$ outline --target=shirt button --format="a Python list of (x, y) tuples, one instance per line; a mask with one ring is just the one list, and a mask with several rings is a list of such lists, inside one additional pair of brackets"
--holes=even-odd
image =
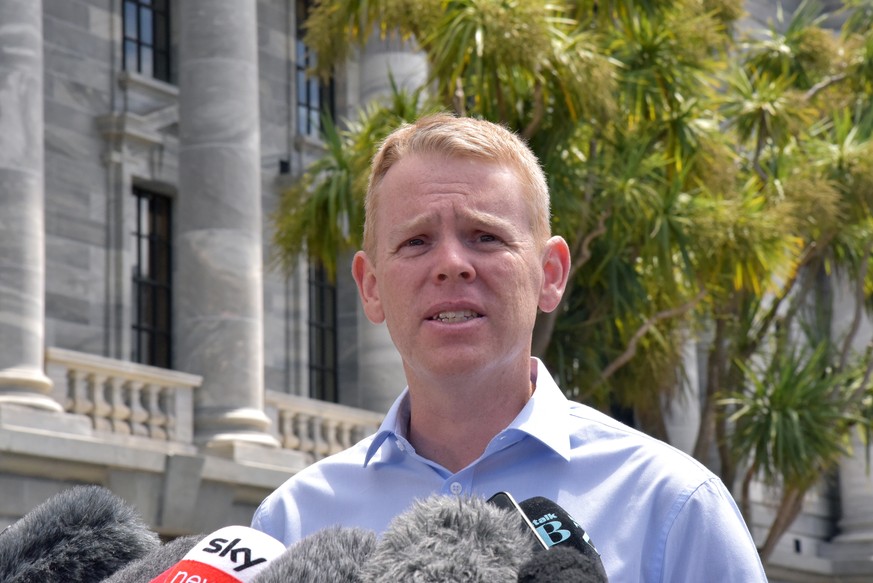
[(462, 485), (458, 482), (453, 482), (450, 486), (450, 490), (453, 494), (458, 495), (463, 491), (463, 489)]
[(402, 442), (398, 441), (395, 443), (397, 444), (397, 448), (401, 451), (405, 451), (405, 446)]

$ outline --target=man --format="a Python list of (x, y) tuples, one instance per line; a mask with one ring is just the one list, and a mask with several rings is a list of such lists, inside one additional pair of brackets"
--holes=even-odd
[(289, 544), (331, 525), (358, 526), (380, 532), (415, 500), (434, 494), (488, 496), (507, 490), (518, 500), (544, 495), (566, 509), (593, 538), (611, 582), (747, 582), (766, 581), (753, 541), (730, 495), (717, 477), (691, 458), (588, 407), (567, 401), (541, 362), (531, 358), (531, 337), (537, 312), (556, 309), (566, 286), (570, 263), (568, 246), (562, 238), (550, 236), (548, 190), (536, 158), (519, 139), (503, 128), (484, 121), (439, 115), (402, 127), (387, 138), (374, 158), (366, 202), (364, 249), (354, 256), (352, 270), (366, 315), (374, 323), (385, 322), (402, 359), (408, 387), (395, 402), (378, 432), (346, 451), (316, 463), (292, 477), (260, 505), (251, 525)]

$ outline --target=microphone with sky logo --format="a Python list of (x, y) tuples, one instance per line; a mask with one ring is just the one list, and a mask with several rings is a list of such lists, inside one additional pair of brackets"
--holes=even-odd
[(153, 583), (250, 583), (267, 568), (271, 562), (285, 552), (285, 546), (279, 541), (259, 531), (244, 526), (229, 526), (218, 530), (202, 539), (200, 543), (195, 545), (180, 561), (151, 581)]

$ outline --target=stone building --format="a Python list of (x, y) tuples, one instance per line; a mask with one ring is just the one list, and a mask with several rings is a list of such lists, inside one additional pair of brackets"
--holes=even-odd
[[(334, 285), (315, 267), (302, 264), (287, 277), (270, 261), (270, 216), (280, 193), (319, 154), (318, 117), (324, 106), (345, 113), (387, 91), (389, 72), (401, 83), (418, 83), (426, 69), (420, 57), (401, 46), (373, 41), (330, 85), (304, 76), (310, 55), (301, 41), (300, 26), (308, 4), (301, 0), (0, 0), (0, 530), (58, 491), (79, 483), (101, 483), (135, 505), (156, 531), (169, 537), (247, 523), (260, 500), (295, 471), (371, 433), (404, 383), (399, 361), (384, 328), (372, 326), (360, 312), (353, 282), (342, 272)], [(773, 562), (773, 581), (862, 581), (873, 575), (873, 486), (860, 459), (846, 461), (840, 491), (825, 487), (813, 495)], [(762, 537), (770, 509), (766, 491), (759, 491), (753, 532)]]

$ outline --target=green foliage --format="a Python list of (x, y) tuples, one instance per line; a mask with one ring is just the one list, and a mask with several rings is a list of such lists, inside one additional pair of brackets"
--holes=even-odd
[[(730, 486), (739, 464), (748, 463), (770, 481), (784, 485), (786, 507), (793, 506), (814, 478), (843, 454), (849, 427), (870, 415), (869, 376), (830, 363), (858, 361), (813, 308), (828, 298), (822, 291), (823, 275), (843, 275), (864, 308), (873, 313), (873, 11), (871, 0), (852, 0), (841, 36), (823, 28), (827, 16), (815, 2), (804, 2), (788, 20), (778, 19), (768, 29), (741, 36), (734, 25), (743, 8), (738, 0), (587, 0), (549, 2), (537, 0), (321, 0), (307, 23), (307, 43), (319, 53), (318, 73), (328, 74), (374, 34), (415, 42), (428, 60), (428, 81), (414, 92), (396, 89), (389, 102), (356, 113), (338, 130), (326, 123), (325, 153), (286, 195), (276, 216), (276, 241), (288, 265), (304, 251), (333, 269), (338, 252), (359, 247), (363, 184), (374, 145), (400, 123), (437, 108), (503, 123), (527, 139), (548, 174), (553, 206), (552, 230), (566, 238), (574, 255), (570, 284), (555, 319), (542, 315), (534, 336), (534, 352), (545, 358), (570, 396), (605, 408), (617, 406), (656, 416), (663, 398), (674, 396), (683, 377), (681, 348), (689, 341), (702, 340), (708, 348), (703, 426), (695, 452), (718, 466)], [(787, 332), (812, 323), (826, 335), (787, 349)]]
[(856, 425), (862, 426), (870, 422), (863, 408), (866, 396), (860, 389), (859, 371), (839, 372), (831, 365), (829, 343), (823, 342), (813, 349), (802, 348), (800, 343), (778, 348), (765, 364), (736, 363), (744, 371), (750, 387), (723, 400), (721, 404), (737, 408), (729, 420), (736, 425), (732, 435), (732, 446), (738, 458), (757, 468), (767, 484), (789, 483), (809, 488), (826, 472), (834, 468), (841, 458), (849, 452), (850, 428)]

